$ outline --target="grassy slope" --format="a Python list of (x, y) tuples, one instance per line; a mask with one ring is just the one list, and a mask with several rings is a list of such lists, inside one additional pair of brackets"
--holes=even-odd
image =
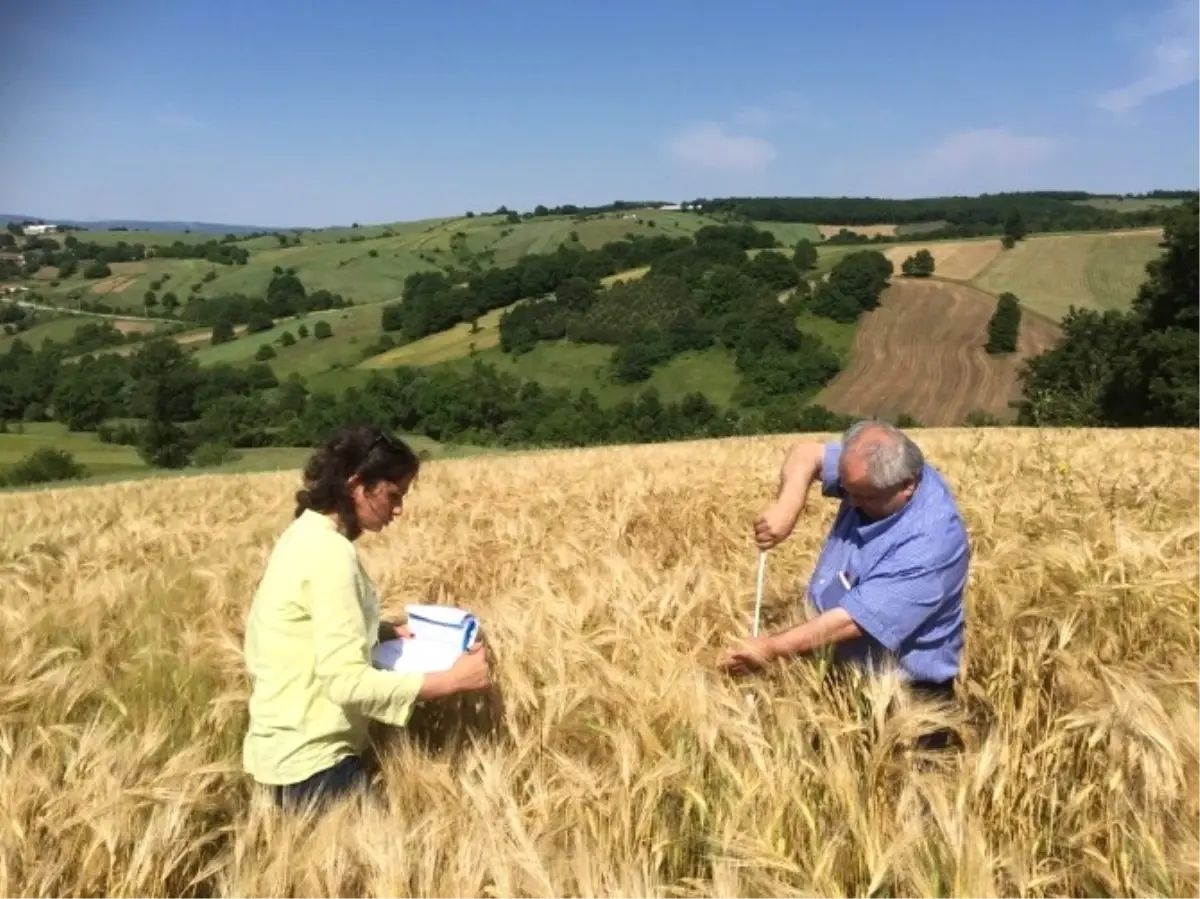
[[(264, 288), (273, 265), (294, 265), (311, 289), (325, 286), (357, 300), (392, 299), (409, 271), (451, 261), (457, 233), (472, 252), (494, 251), (493, 264), (510, 264), (528, 252), (548, 252), (577, 236), (581, 246), (595, 247), (628, 234), (685, 234), (717, 221), (688, 213), (639, 213), (635, 220), (616, 213), (577, 223), (569, 217), (533, 219), (514, 226), (493, 215), (301, 233), (302, 246), (282, 250), (273, 236), (244, 242), (252, 251), (251, 263), (243, 268), (216, 267), (220, 277), (204, 291), (234, 289), (253, 294)], [(322, 316), (333, 323), (335, 337), (323, 342), (308, 338), (287, 349), (277, 342), (284, 329), (296, 333), (298, 322), (280, 323), (273, 330), (217, 347), (208, 345), (206, 330), (192, 344), (202, 364), (248, 364), (261, 344), (272, 342), (278, 356), (270, 363), (280, 378), (296, 372), (306, 375), (313, 389), (336, 390), (365, 381), (371, 369), (413, 364), (469, 365), (473, 358), (495, 363), (502, 370), (552, 386), (589, 387), (606, 403), (631, 394), (645, 386), (609, 383), (606, 373), (611, 347), (549, 344), (515, 360), (497, 348), (500, 309), (486, 315), (473, 335), (465, 324), (375, 357), (363, 358), (363, 350), (380, 336), (378, 306), (358, 305), (349, 310), (309, 315), (309, 326)], [(1091, 233), (1032, 237), (992, 260), (980, 275), (963, 280), (987, 291), (1013, 290), (1029, 307), (1058, 318), (1069, 302), (1106, 308), (1125, 305), (1142, 279), (1144, 262), (1156, 254), (1157, 229), (1130, 236)], [(738, 379), (729, 355), (713, 351), (686, 355), (661, 368), (650, 381), (669, 399), (699, 388), (717, 402), (727, 402)], [(140, 282), (171, 270), (174, 274), (167, 286), (182, 296), (209, 264), (192, 261), (151, 260), (133, 287), (104, 297), (110, 303), (119, 297), (140, 298)], [(855, 328), (808, 316), (797, 321), (802, 330), (821, 335), (848, 364)], [(787, 244), (818, 234), (814, 225), (765, 224)], [(826, 273), (839, 258), (862, 246), (820, 246), (818, 270)], [(904, 244), (867, 246), (899, 258), (923, 246), (918, 239)], [(128, 232), (96, 232), (91, 240), (133, 239)], [(947, 242), (930, 243), (942, 254), (954, 250)], [(983, 240), (955, 242), (966, 251)], [(611, 278), (640, 276), (642, 269)], [(200, 239), (199, 235), (182, 235), (179, 239)], [(177, 235), (157, 235), (150, 242)]]
[(1123, 212), (1137, 212), (1145, 210), (1178, 205), (1182, 200), (1170, 198), (1095, 198), (1095, 199), (1076, 201), (1080, 205)]
[(677, 400), (691, 392), (701, 391), (715, 404), (726, 405), (739, 380), (731, 354), (722, 350), (684, 353), (658, 367), (649, 381), (622, 385), (611, 381), (607, 372), (614, 347), (600, 344), (572, 344), (564, 340), (538, 344), (533, 350), (516, 357), (504, 353), (497, 347), (437, 363), (464, 371), (477, 361), (495, 365), (498, 370), (523, 379), (536, 380), (548, 387), (590, 390), (602, 404), (610, 404), (635, 395), (650, 386), (656, 387), (664, 401)]
[(78, 328), (89, 323), (110, 323), (118, 327), (124, 320), (140, 325), (145, 324), (144, 320), (138, 319), (125, 320), (113, 318), (74, 314), (40, 313), (38, 322), (26, 330), (13, 335), (7, 335), (0, 327), (0, 354), (7, 352), (14, 342), (19, 339), (35, 349), (39, 348), (45, 341), (50, 340), (60, 343), (66, 343), (75, 333)]
[(1011, 290), (1026, 306), (1059, 321), (1072, 304), (1079, 308), (1127, 309), (1145, 277), (1145, 264), (1160, 255), (1161, 230), (1106, 234), (1102, 233), (1030, 238), (997, 256), (985, 271), (970, 283), (994, 294)]
[[(10, 467), (40, 447), (51, 446), (71, 453), (89, 472), (87, 483), (143, 477), (171, 475), (170, 471), (150, 469), (139, 457), (134, 447), (101, 442), (93, 432), (70, 432), (61, 423), (9, 423), (9, 432), (0, 434), (0, 470)], [(240, 457), (223, 465), (202, 469), (186, 469), (185, 472), (223, 473), (258, 472), (300, 469), (310, 454), (312, 448), (296, 447), (270, 447), (236, 450)], [(454, 458), (495, 450), (441, 443), (420, 435), (404, 435), (417, 452), (425, 452), (435, 458)], [(18, 427), (23, 433), (14, 433)]]
[[(377, 306), (356, 306), (351, 308), (310, 313), (302, 318), (279, 322), (269, 330), (240, 337), (233, 341), (214, 346), (206, 342), (196, 342), (195, 358), (202, 366), (221, 363), (249, 365), (260, 346), (271, 343), (277, 355), (270, 363), (280, 379), (294, 372), (306, 375), (313, 375), (335, 368), (355, 366), (362, 358), (364, 349), (375, 341), (382, 332), (380, 326), (381, 309)], [(312, 334), (315, 323), (327, 320), (333, 331), (333, 337), (317, 340)], [(296, 345), (284, 347), (278, 342), (285, 330), (297, 338)], [(298, 330), (301, 324), (306, 324), (310, 332), (307, 338), (298, 338)]]
[[(172, 290), (182, 301), (192, 295), (191, 286), (212, 270), (217, 278), (201, 287), (200, 296), (236, 292), (254, 295), (263, 293), (275, 266), (295, 268), (309, 290), (325, 288), (364, 304), (399, 298), (404, 278), (413, 273), (455, 263), (454, 238), (460, 232), (471, 253), (492, 252), (494, 265), (511, 265), (527, 253), (546, 253), (571, 242), (573, 232), (583, 247), (595, 248), (629, 234), (678, 236), (691, 234), (705, 225), (720, 224), (720, 220), (691, 213), (638, 211), (635, 218), (625, 218), (626, 213), (612, 213), (578, 222), (567, 216), (536, 218), (511, 226), (500, 216), (463, 217), (299, 233), (301, 245), (281, 248), (276, 237), (260, 237), (238, 243), (252, 252), (246, 266), (214, 265), (201, 260), (151, 259), (139, 264), (114, 265), (112, 278), (93, 281), (77, 276), (50, 287), (53, 271), (46, 268), (34, 285), (48, 299), (62, 299), (72, 292), (83, 288), (85, 298), (100, 298), (117, 309), (140, 310), (143, 295), (153, 281), (171, 275), (159, 294)], [(208, 238), (195, 234), (156, 234), (145, 232), (89, 232), (82, 238), (101, 243), (140, 242), (148, 245), (173, 243), (177, 239), (189, 243)], [(802, 237), (817, 239), (818, 229), (808, 224), (760, 223), (789, 246)]]

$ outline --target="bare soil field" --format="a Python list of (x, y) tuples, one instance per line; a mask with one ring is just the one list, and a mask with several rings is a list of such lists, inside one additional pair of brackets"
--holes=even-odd
[(99, 294), (122, 293), (135, 283), (147, 270), (146, 264), (141, 262), (110, 263), (111, 276), (95, 281), (92, 285), (92, 292)]
[(1051, 347), (1060, 333), (1055, 324), (1027, 310), (1023, 316), (1018, 352), (1008, 357), (993, 357), (985, 352), (988, 322), (995, 308), (996, 298), (968, 286), (935, 281), (921, 281), (893, 278), (878, 308), (863, 315), (852, 347), (850, 365), (818, 395), (816, 401), (834, 410), (850, 414), (891, 416), (905, 411), (927, 426), (961, 425), (970, 411), (986, 411), (1004, 422), (1013, 420), (1008, 403), (1019, 396), (1017, 372), (1021, 360)]
[[(749, 632), (756, 584), (751, 519), (775, 490), (788, 436), (429, 462), (396, 524), (362, 539), (359, 552), (390, 616), (412, 601), (456, 604), (480, 615), (494, 664), (496, 688), (474, 702), (425, 704), (404, 728), (375, 734), (386, 804), (376, 809), (342, 804), (317, 821), (273, 812), (239, 770), (248, 685), (240, 649), (247, 607), (273, 541), (291, 519), (299, 473), (186, 477), (0, 496), (0, 894), (28, 896), (1098, 896), (1197, 896), (1198, 786), (1197, 431), (1049, 431), (983, 429), (912, 432), (957, 494), (973, 547), (960, 712), (915, 710), (893, 677), (825, 684), (820, 659), (797, 660), (761, 677), (733, 682), (712, 670), (717, 653)], [(768, 556), (763, 626), (800, 621), (802, 590), (837, 506), (813, 493), (791, 539)], [(901, 750), (931, 720), (957, 727), (966, 750), (920, 764)]]
[(921, 249), (928, 249), (935, 261), (935, 277), (961, 281), (966, 281), (976, 277), (1000, 254), (1003, 248), (999, 239), (972, 241), (931, 241), (926, 244), (916, 243), (889, 246), (880, 250), (893, 264), (896, 274), (900, 275), (902, 265), (905, 259)]
[(142, 319), (132, 319), (115, 318), (113, 319), (108, 319), (116, 330), (123, 333), (149, 333), (155, 331), (158, 327), (158, 323), (153, 321), (149, 321)]

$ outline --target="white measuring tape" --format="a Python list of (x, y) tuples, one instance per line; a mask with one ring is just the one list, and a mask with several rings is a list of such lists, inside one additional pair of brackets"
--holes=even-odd
[[(766, 558), (766, 551), (759, 550), (757, 570), (756, 597), (752, 629), (753, 636), (757, 637), (759, 633), (762, 601), (764, 589)], [(745, 700), (748, 705), (753, 706), (755, 701), (751, 692), (745, 692)]]
[(760, 550), (758, 556), (756, 598), (753, 626), (753, 635), (757, 638), (759, 631), (762, 599), (764, 588), (766, 557), (766, 551)]

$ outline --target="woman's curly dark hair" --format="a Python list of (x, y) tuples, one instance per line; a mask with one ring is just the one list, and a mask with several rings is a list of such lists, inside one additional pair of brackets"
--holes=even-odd
[(367, 424), (337, 431), (309, 458), (304, 471), (304, 487), (296, 493), (295, 518), (310, 509), (322, 513), (337, 512), (349, 539), (356, 539), (362, 532), (346, 482), (356, 474), (367, 488), (381, 481), (398, 482), (418, 474), (420, 463), (418, 455), (402, 440), (382, 429)]

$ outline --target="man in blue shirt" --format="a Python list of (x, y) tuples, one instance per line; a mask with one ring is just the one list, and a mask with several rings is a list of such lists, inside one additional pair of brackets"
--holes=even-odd
[(952, 493), (938, 472), (927, 464), (919, 447), (900, 430), (881, 422), (865, 421), (850, 427), (840, 443), (799, 443), (789, 451), (782, 467), (779, 496), (755, 521), (755, 538), (760, 550), (767, 551), (789, 537), (804, 506), (812, 481), (820, 477), (823, 496), (842, 500), (807, 590), (819, 614), (802, 624), (750, 640), (725, 655), (720, 665), (734, 673), (830, 645), (835, 660), (877, 668), (888, 659), (897, 665), (901, 677), (917, 692), (950, 698), (959, 669), (964, 627), (963, 595), (968, 576), (970, 548), (966, 530)]

